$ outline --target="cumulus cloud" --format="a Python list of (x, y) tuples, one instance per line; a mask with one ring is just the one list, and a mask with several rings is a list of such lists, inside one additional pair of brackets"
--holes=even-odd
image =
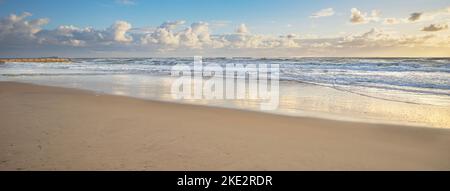
[(310, 17), (311, 18), (315, 18), (326, 17), (334, 15), (335, 13), (333, 9), (334, 8), (325, 8), (327, 9), (323, 9), (317, 12), (312, 14)]
[(351, 11), (350, 22), (354, 24), (360, 24), (367, 23), (371, 21), (378, 21), (380, 17), (381, 14), (379, 10), (372, 10), (370, 15), (357, 9), (358, 8), (352, 8)]
[(131, 28), (131, 24), (125, 21), (117, 21), (107, 29), (95, 29), (91, 27), (81, 28), (72, 25), (60, 26), (58, 28), (51, 30), (43, 30), (39, 31), (36, 35), (36, 39), (39, 44), (64, 45), (77, 46), (102, 46), (116, 44), (129, 43), (133, 42), (133, 37), (128, 33)]
[(430, 24), (432, 25), (427, 26), (422, 29), (422, 31), (431, 32), (439, 31), (448, 29), (448, 25), (446, 24)]
[[(235, 55), (260, 52), (281, 55), (305, 53), (329, 55), (332, 51), (349, 50), (355, 51), (366, 48), (376, 48), (381, 50), (394, 47), (450, 47), (450, 36), (445, 33), (429, 33), (422, 35), (401, 35), (393, 31), (384, 31), (376, 28), (360, 34), (342, 35), (334, 37), (326, 37), (291, 34), (281, 35), (266, 35), (251, 33), (245, 24), (239, 25), (234, 33), (228, 34), (214, 34), (209, 23), (205, 22), (195, 22), (189, 25), (184, 21), (173, 21), (165, 22), (158, 27), (132, 28), (131, 24), (125, 21), (117, 21), (105, 29), (98, 29), (91, 27), (79, 27), (71, 25), (63, 25), (53, 29), (42, 29), (44, 25), (48, 23), (49, 19), (30, 19), (31, 14), (26, 13), (19, 15), (11, 15), (0, 20), (0, 49), (5, 50), (15, 48), (19, 51), (31, 47), (39, 46), (43, 48), (56, 46), (58, 50), (63, 50), (67, 47), (79, 50), (111, 52), (111, 50), (133, 52), (138, 49), (147, 52), (166, 52), (170, 55), (177, 55), (181, 52), (197, 51), (223, 53), (231, 52)], [(449, 26), (436, 24), (425, 27), (423, 31), (433, 31), (442, 30)], [(374, 13), (369, 16), (361, 13), (365, 22), (378, 14)]]
[(246, 25), (244, 24), (240, 24), (238, 28), (236, 29), (236, 33), (241, 34), (245, 34), (250, 33)]
[(352, 8), (351, 10), (351, 14), (350, 21), (352, 23), (362, 23), (366, 22), (365, 15), (363, 15), (363, 13), (357, 9), (356, 8)]
[(30, 20), (26, 20), (33, 14), (26, 12), (20, 15), (11, 14), (7, 17), (0, 20), (0, 41), (3, 45), (8, 44), (18, 44), (36, 40), (36, 34), (42, 30), (41, 27), (49, 22), (49, 19), (45, 18)]
[(113, 31), (114, 35), (114, 40), (118, 42), (130, 42), (133, 40), (131, 36), (127, 35), (127, 31), (131, 29), (132, 28), (131, 24), (125, 21), (116, 21), (116, 23), (112, 26), (111, 26), (110, 30)]
[(198, 22), (191, 24), (191, 26), (186, 29), (182, 32), (180, 34), (180, 42), (182, 46), (184, 46), (194, 48), (200, 48), (206, 45), (210, 45), (212, 41), (211, 36), (210, 38), (209, 24), (204, 22)]
[(38, 35), (38, 40), (37, 38), (39, 44), (63, 45), (76, 46), (85, 46), (87, 42), (96, 42), (101, 36), (97, 32), (90, 28), (81, 29), (71, 25), (67, 26), (60, 26), (56, 29), (52, 30), (46, 30), (40, 31)]
[(147, 44), (158, 44), (164, 46), (170, 47), (171, 46), (178, 46), (179, 42), (179, 37), (175, 35), (169, 30), (166, 28), (159, 28), (154, 31), (155, 32), (149, 33), (144, 35), (141, 39), (142, 44), (146, 45)]
[(146, 45), (153, 44), (157, 44), (161, 45), (163, 50), (173, 50), (179, 48), (192, 48), (197, 49), (210, 48), (215, 49), (219, 48), (236, 49), (246, 48), (247, 49), (260, 49), (282, 47), (288, 48), (289, 47), (297, 47), (298, 43), (295, 41), (299, 38), (296, 35), (292, 34), (276, 37), (254, 34), (250, 33), (245, 24), (242, 24), (237, 28), (236, 33), (232, 34), (212, 35), (208, 23), (204, 22), (195, 22), (185, 29), (178, 32), (170, 31), (172, 25), (163, 24), (157, 29), (155, 31), (145, 35), (141, 38), (141, 42)]
[(180, 39), (180, 35), (173, 32), (173, 30), (179, 26), (184, 25), (185, 21), (180, 20), (178, 21), (168, 21), (160, 25), (155, 31), (145, 34), (141, 39), (141, 43), (144, 44), (158, 44), (166, 48), (171, 47), (175, 47), (179, 45), (180, 44), (179, 39)]
[(171, 50), (179, 48), (188, 48), (201, 49), (205, 47), (214, 48), (218, 48), (223, 47), (223, 40), (218, 37), (213, 38), (210, 33), (209, 24), (205, 22), (195, 22), (185, 29), (178, 32), (174, 32), (173, 29), (185, 23), (184, 21), (176, 21), (172, 22), (168, 22), (164, 23), (154, 31), (150, 32), (146, 34), (141, 37), (141, 44), (146, 45), (154, 45), (156, 44), (160, 46), (162, 50)]

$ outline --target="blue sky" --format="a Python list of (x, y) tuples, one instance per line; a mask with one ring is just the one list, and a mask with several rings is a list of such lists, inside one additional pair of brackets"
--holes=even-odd
[[(132, 22), (134, 26), (159, 26), (163, 21), (176, 20), (185, 20), (190, 22), (201, 21), (227, 21), (233, 23), (245, 23), (264, 33), (273, 33), (278, 31), (270, 29), (267, 25), (282, 26), (289, 24), (296, 28), (287, 30), (301, 29), (300, 26), (308, 28), (312, 23), (308, 16), (321, 9), (332, 6), (336, 12), (342, 14), (342, 21), (347, 21), (347, 13), (353, 6), (363, 10), (380, 9), (386, 15), (397, 17), (407, 15), (412, 12), (439, 8), (450, 5), (449, 0), (400, 0), (396, 1), (390, 0), (365, 1), (357, 0), (348, 1), (312, 0), (135, 0), (130, 4), (122, 3), (118, 0), (15, 0), (4, 0), (0, 5), (0, 12), (2, 17), (14, 13), (30, 12), (36, 17), (50, 18), (51, 22), (44, 28), (53, 28), (60, 25), (93, 26), (101, 28), (107, 27), (117, 20), (124, 20)], [(320, 21), (328, 26), (338, 24), (334, 18)]]
[[(28, 19), (48, 18), (49, 22), (39, 27), (43, 30), (52, 30), (62, 25), (72, 25), (79, 28), (90, 27), (98, 29), (106, 29), (118, 21), (125, 21), (131, 24), (132, 28), (156, 28), (166, 21), (177, 21), (182, 20), (186, 22), (178, 27), (175, 31), (187, 28), (193, 23), (201, 21), (209, 24), (209, 32), (213, 35), (234, 33), (237, 27), (242, 24), (253, 34), (278, 36), (282, 35), (295, 34), (302, 36), (317, 36), (325, 38), (367, 32), (374, 28), (390, 31), (399, 32), (406, 35), (422, 35), (420, 28), (433, 24), (446, 25), (449, 17), (440, 15), (436, 18), (420, 23), (402, 24), (386, 26), (382, 24), (386, 18), (405, 19), (415, 12), (430, 12), (442, 10), (450, 6), (450, 2), (446, 0), (389, 0), (365, 1), (348, 0), (340, 1), (318, 0), (176, 0), (77, 0), (70, 1), (62, 0), (0, 0), (0, 17), (5, 18), (12, 14), (20, 15), (25, 12), (31, 13)], [(362, 24), (353, 24), (349, 22), (351, 8), (356, 8), (370, 20), (371, 11), (376, 10), (382, 14), (375, 20), (367, 21)], [(330, 7), (333, 11), (333, 15), (317, 18), (309, 17), (319, 11)]]

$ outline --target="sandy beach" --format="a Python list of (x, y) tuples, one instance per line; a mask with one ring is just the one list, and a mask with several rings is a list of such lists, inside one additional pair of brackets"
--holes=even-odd
[(245, 111), (151, 101), (119, 96), (105, 95), (87, 91), (9, 82), (0, 82), (0, 170), (450, 170), (450, 133), (448, 129), (427, 128), (347, 122), (301, 117), (292, 117)]

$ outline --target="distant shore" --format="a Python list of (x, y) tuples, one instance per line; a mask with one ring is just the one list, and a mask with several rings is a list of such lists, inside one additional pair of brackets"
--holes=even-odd
[(391, 125), (336, 121), (303, 117), (292, 117), (237, 110), (151, 101), (119, 96), (114, 96), (79, 90), (0, 81), (0, 170), (450, 170), (450, 129), (422, 128)]
[(71, 60), (67, 58), (0, 58), (0, 63), (13, 62), (70, 62)]

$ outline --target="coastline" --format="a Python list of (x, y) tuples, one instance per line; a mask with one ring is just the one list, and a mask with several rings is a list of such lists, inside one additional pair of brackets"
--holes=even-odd
[(71, 59), (67, 58), (0, 58), (0, 63), (15, 62), (34, 62), (43, 63), (60, 62), (71, 62)]
[[(450, 97), (448, 83), (448, 60), (431, 60), (426, 58), (409, 60), (378, 60), (340, 59), (334, 60), (320, 59), (266, 59), (262, 60), (255, 58), (237, 59), (229, 58), (206, 58), (204, 65), (215, 63), (225, 66), (228, 62), (245, 64), (278, 63), (284, 68), (279, 83), (279, 104), (277, 108), (266, 112), (275, 114), (323, 118), (348, 121), (396, 124), (412, 126), (421, 126), (435, 128), (450, 128)], [(26, 63), (10, 63), (2, 64), (2, 69), (0, 73), (0, 81), (10, 81), (87, 90), (109, 94), (126, 96), (151, 100), (155, 100), (238, 109), (261, 111), (259, 107), (264, 100), (246, 99), (177, 99), (172, 96), (171, 87), (177, 78), (170, 75), (171, 65), (175, 63), (192, 63), (192, 58), (130, 58), (114, 59), (104, 58), (92, 59), (85, 59), (72, 59), (71, 63), (55, 63), (47, 64), (30, 62)], [(238, 82), (237, 85), (246, 85)]]
[(450, 131), (446, 129), (428, 128), (340, 121), (302, 117), (293, 117), (230, 109), (144, 100), (121, 96), (105, 95), (82, 90), (52, 87), (11, 82), (0, 82), (0, 119), (1, 123), (0, 140), (0, 170), (450, 170)]

